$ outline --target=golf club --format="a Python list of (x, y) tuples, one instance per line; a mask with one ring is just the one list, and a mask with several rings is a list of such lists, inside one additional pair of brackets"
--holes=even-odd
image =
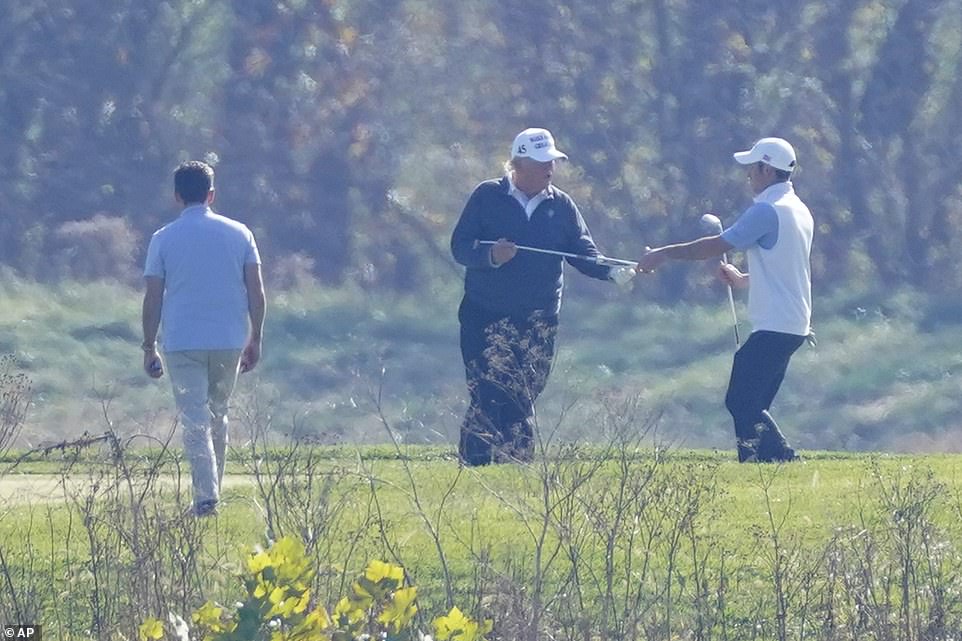
[[(724, 230), (723, 226), (719, 217), (711, 213), (706, 213), (701, 218), (701, 222), (704, 228), (717, 234), (721, 234)], [(727, 290), (728, 298), (733, 319), (733, 326), (736, 348), (740, 347), (740, 341), (738, 327), (738, 321), (731, 284), (727, 284)], [(723, 263), (728, 264), (727, 253), (722, 253), (722, 259)]]
[[(598, 256), (590, 256), (553, 250), (521, 245), (514, 245), (519, 250), (554, 255), (569, 258), (581, 259), (601, 265), (610, 266), (626, 266), (636, 268), (638, 264), (636, 261), (632, 261), (607, 257), (599, 254)], [(488, 241), (476, 241), (480, 245), (494, 245), (498, 241)]]

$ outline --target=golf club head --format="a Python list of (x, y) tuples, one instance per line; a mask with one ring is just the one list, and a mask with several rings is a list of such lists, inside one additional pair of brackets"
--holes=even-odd
[(712, 213), (705, 213), (701, 218), (701, 225), (707, 230), (717, 233), (723, 232), (723, 226), (719, 217)]

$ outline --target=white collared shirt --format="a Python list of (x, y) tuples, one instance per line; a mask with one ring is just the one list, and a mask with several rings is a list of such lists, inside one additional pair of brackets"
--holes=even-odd
[(548, 197), (548, 190), (546, 189), (529, 198), (525, 193), (516, 187), (510, 174), (508, 174), (509, 190), (509, 194), (513, 197), (522, 205), (529, 220), (540, 203)]

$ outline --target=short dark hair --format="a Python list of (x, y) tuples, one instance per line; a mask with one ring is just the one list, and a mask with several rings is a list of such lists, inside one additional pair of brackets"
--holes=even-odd
[(174, 174), (174, 181), (175, 193), (185, 204), (200, 203), (205, 203), (213, 187), (214, 177), (214, 169), (206, 163), (199, 161), (187, 161), (179, 165)]
[(772, 168), (774, 172), (776, 182), (784, 182), (789, 181), (793, 172), (779, 169), (762, 161), (758, 161), (757, 164), (760, 166), (766, 165)]

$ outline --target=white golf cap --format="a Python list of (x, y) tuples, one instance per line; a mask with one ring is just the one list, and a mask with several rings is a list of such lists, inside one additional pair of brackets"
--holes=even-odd
[(749, 151), (736, 152), (732, 155), (738, 163), (746, 165), (758, 162), (763, 162), (777, 169), (790, 172), (796, 167), (796, 155), (792, 146), (784, 139), (773, 137), (759, 139)]
[(556, 148), (553, 136), (547, 129), (539, 128), (528, 128), (517, 135), (513, 143), (511, 153), (511, 158), (528, 157), (540, 162), (547, 162), (552, 160), (567, 159), (567, 155), (561, 152)]

